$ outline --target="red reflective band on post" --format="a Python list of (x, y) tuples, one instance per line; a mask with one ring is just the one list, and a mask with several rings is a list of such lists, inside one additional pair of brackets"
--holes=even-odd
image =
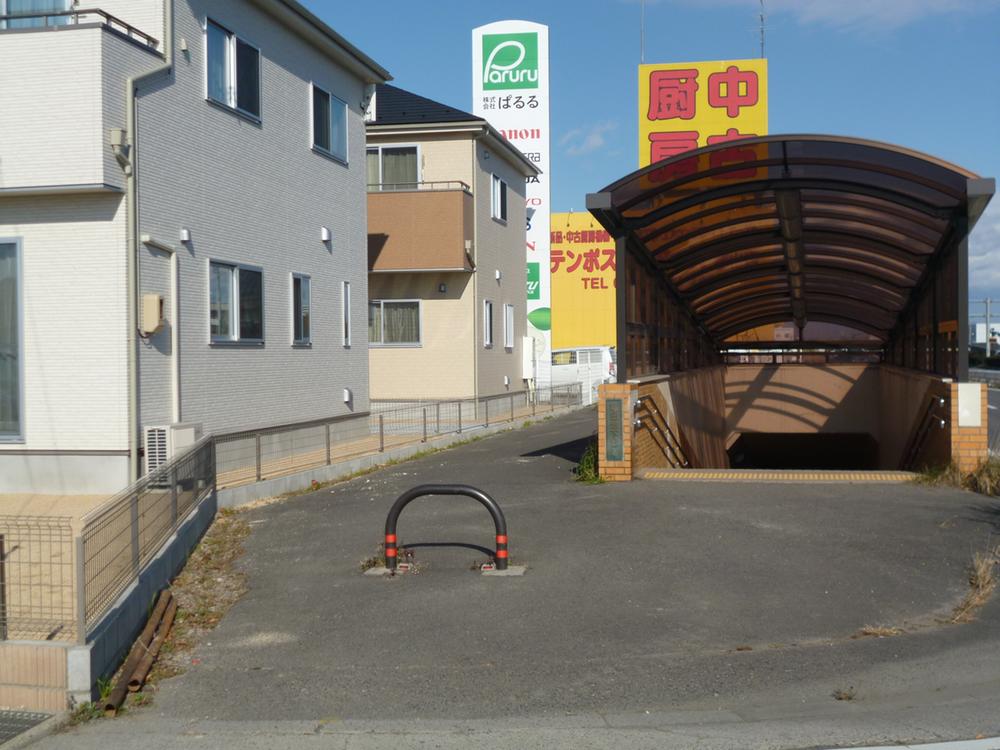
[(499, 558), (507, 558), (508, 556), (508, 551), (506, 550), (498, 550), (496, 553), (496, 557)]
[(386, 534), (386, 535), (385, 539), (386, 543), (396, 543), (397, 539), (395, 534)]
[(499, 544), (506, 544), (507, 542), (507, 536), (505, 535), (497, 535), (496, 538), (496, 542)]
[(387, 548), (385, 551), (385, 555), (387, 558), (390, 557), (395, 557), (397, 556), (397, 552), (396, 548)]

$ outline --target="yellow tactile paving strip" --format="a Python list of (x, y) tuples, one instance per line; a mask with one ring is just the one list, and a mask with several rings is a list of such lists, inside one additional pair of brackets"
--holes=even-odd
[(672, 469), (668, 470), (646, 470), (639, 474), (640, 479), (666, 479), (673, 480), (783, 482), (908, 482), (913, 480), (915, 474), (902, 471), (811, 471), (733, 470)]

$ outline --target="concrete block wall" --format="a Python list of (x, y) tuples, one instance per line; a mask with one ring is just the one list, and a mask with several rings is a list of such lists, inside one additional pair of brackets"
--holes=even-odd
[(0, 642), (0, 709), (58, 712), (65, 710), (67, 705), (67, 664), (65, 644), (51, 643), (15, 642)]

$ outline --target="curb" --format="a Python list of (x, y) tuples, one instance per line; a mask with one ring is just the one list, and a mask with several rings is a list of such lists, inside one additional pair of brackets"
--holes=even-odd
[(21, 750), (43, 738), (59, 731), (70, 724), (72, 713), (67, 710), (58, 713), (4, 743), (0, 744), (1, 750)]

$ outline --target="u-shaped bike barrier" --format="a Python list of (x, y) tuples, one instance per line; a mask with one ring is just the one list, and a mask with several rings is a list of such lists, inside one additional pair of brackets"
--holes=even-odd
[(413, 488), (400, 495), (389, 511), (385, 525), (385, 567), (391, 572), (395, 572), (397, 563), (397, 522), (402, 509), (419, 497), (434, 495), (453, 495), (469, 497), (479, 502), (491, 513), (496, 529), (496, 549), (494, 557), (497, 570), (503, 571), (508, 569), (507, 532), (506, 520), (501, 509), (494, 499), (486, 493), (471, 486), (459, 484), (425, 484)]

